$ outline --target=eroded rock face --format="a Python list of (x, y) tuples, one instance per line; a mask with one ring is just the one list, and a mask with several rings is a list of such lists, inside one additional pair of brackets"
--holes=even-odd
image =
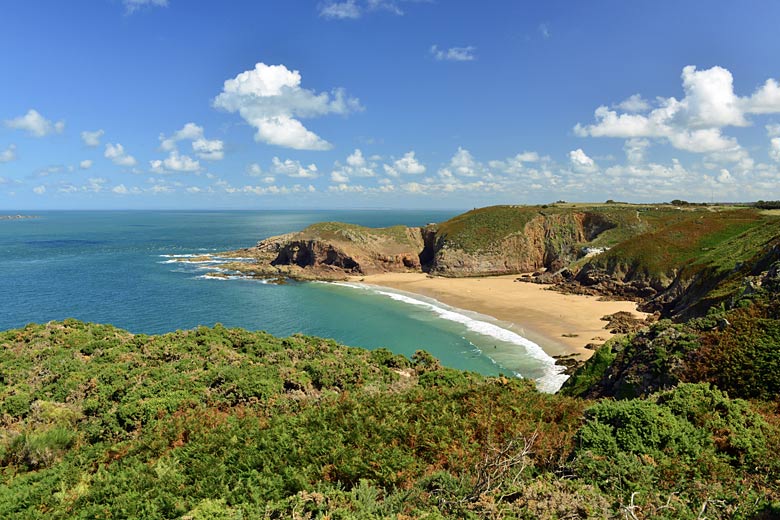
[(360, 265), (357, 261), (340, 249), (331, 244), (314, 240), (293, 240), (280, 246), (276, 259), (272, 260), (271, 265), (296, 265), (303, 268), (308, 267), (330, 266), (340, 268), (351, 273), (362, 273)]
[(430, 271), (445, 276), (475, 276), (489, 274), (515, 274), (536, 271), (542, 269), (557, 271), (577, 259), (581, 252), (581, 244), (591, 241), (604, 231), (613, 227), (613, 224), (599, 215), (579, 212), (564, 214), (539, 215), (526, 224), (524, 228), (507, 236), (487, 250), (466, 252), (453, 246), (447, 242), (446, 237), (438, 237), (438, 243), (431, 264)]

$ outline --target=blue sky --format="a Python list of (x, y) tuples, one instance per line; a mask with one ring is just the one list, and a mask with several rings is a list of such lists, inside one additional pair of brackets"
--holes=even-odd
[(780, 198), (780, 61), (776, 37), (780, 3), (772, 1), (611, 1), (311, 0), (71, 0), (7, 1), (0, 22), (0, 209), (123, 208), (467, 208), (489, 204), (570, 201), (756, 200)]

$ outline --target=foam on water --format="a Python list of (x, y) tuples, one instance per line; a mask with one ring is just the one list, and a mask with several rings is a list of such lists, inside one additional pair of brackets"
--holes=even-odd
[(539, 362), (544, 366), (545, 375), (536, 379), (537, 387), (540, 391), (555, 393), (569, 376), (562, 373), (566, 368), (555, 364), (555, 359), (548, 355), (539, 345), (512, 331), (490, 322), (470, 317), (457, 309), (448, 306), (436, 300), (424, 301), (409, 295), (398, 292), (392, 292), (380, 287), (357, 283), (333, 282), (333, 284), (355, 289), (368, 290), (376, 294), (388, 297), (396, 301), (423, 308), (434, 313), (440, 318), (462, 324), (469, 330), (475, 333), (522, 347), (527, 355)]

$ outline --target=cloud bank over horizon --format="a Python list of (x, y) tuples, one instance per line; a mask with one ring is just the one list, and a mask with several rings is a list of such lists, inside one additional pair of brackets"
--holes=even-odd
[[(559, 16), (544, 6), (536, 6), (517, 22), (518, 6), (500, 1), (493, 12), (474, 12), (467, 4), (408, 0), (326, 0), (305, 6), (286, 4), (276, 9), (254, 4), (223, 6), (207, 13), (179, 0), (120, 0), (83, 22), (84, 11), (63, 9), (43, 15), (22, 3), (12, 4), (11, 19), (27, 17), (50, 27), (60, 24), (79, 36), (54, 47), (45, 35), (26, 56), (0, 56), (0, 68), (17, 71), (0, 114), (0, 206), (5, 207), (354, 207), (469, 207), (486, 204), (615, 199), (645, 203), (682, 198), (694, 201), (780, 199), (780, 77), (756, 41), (729, 36), (730, 54), (710, 47), (686, 60), (683, 44), (715, 29), (704, 25), (670, 33), (668, 51), (637, 38), (634, 50), (614, 45), (616, 35), (604, 35), (599, 12), (577, 7)], [(648, 36), (665, 22), (650, 6), (641, 7), (649, 26), (633, 30)], [(737, 32), (773, 35), (773, 27), (753, 17)], [(717, 28), (736, 26), (736, 20), (717, 15)], [(12, 31), (0, 38), (6, 44), (20, 35)], [(106, 37), (105, 28), (128, 39)], [(452, 26), (438, 23), (447, 14)], [(599, 27), (582, 26), (585, 19)]]

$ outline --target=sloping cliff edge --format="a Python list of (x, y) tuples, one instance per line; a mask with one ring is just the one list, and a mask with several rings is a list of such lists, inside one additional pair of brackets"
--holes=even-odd
[(301, 231), (264, 239), (254, 247), (228, 253), (243, 260), (224, 266), (249, 276), (331, 280), (388, 272), (422, 272), (441, 277), (464, 277), (519, 274), (519, 281), (547, 284), (564, 292), (638, 301), (645, 311), (668, 317), (701, 315), (712, 305), (729, 299), (738, 290), (743, 277), (760, 272), (780, 256), (780, 217), (748, 207), (679, 207), (668, 205), (603, 204), (599, 205), (556, 204), (541, 206), (498, 206), (476, 209), (441, 223), (417, 227), (368, 228), (352, 224), (331, 222), (315, 224)]

